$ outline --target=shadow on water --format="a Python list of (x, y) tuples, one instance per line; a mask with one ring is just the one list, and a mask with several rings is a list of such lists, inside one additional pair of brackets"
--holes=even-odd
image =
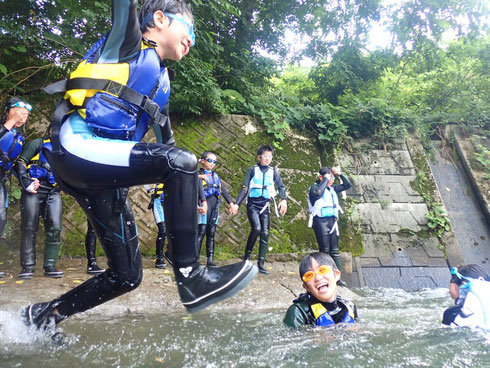
[(355, 328), (315, 329), (292, 331), (281, 325), (285, 310), (231, 312), (220, 310), (204, 311), (194, 315), (179, 314), (168, 316), (160, 314), (136, 315), (104, 319), (82, 314), (63, 323), (63, 330), (68, 336), (68, 344), (56, 347), (27, 330), (13, 313), (0, 311), (0, 367), (100, 367), (285, 367), (490, 367), (490, 335), (480, 330), (452, 329), (441, 325), (442, 311), (452, 304), (446, 289), (424, 290), (417, 293), (394, 289), (368, 289), (360, 291), (356, 302), (362, 322)]

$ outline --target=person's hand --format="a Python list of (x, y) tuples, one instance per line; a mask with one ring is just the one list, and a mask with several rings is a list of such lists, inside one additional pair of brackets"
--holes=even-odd
[(284, 199), (279, 202), (278, 207), (280, 215), (284, 215), (287, 211), (287, 201)]
[(36, 178), (32, 178), (33, 181), (31, 183), (26, 189), (27, 192), (32, 193), (37, 193), (37, 189), (39, 188), (40, 184), (39, 180)]
[(234, 203), (230, 203), (229, 208), (229, 213), (233, 215), (236, 215), (238, 212), (239, 207), (238, 205)]
[(337, 175), (340, 176), (342, 173), (340, 167), (332, 167), (332, 172), (335, 174), (333, 175)]
[(207, 210), (207, 202), (205, 201), (203, 202), (202, 203), (200, 207), (198, 204), (197, 208), (199, 213), (202, 215), (206, 214)]
[(7, 115), (6, 121), (4, 125), (7, 129), (17, 128), (23, 125), (27, 120), (29, 113), (27, 109), (21, 108), (14, 108), (10, 109)]

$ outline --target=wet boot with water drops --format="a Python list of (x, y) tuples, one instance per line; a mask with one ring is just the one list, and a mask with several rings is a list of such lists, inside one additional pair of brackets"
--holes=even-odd
[(183, 150), (173, 163), (177, 169), (184, 158), (189, 158), (188, 173), (178, 170), (165, 181), (165, 194), (164, 211), (166, 215), (166, 224), (168, 236), (168, 251), (174, 271), (179, 293), (182, 303), (188, 312), (195, 312), (221, 300), (232, 296), (245, 287), (257, 273), (257, 269), (248, 260), (238, 263), (221, 267), (204, 267), (199, 262), (199, 257), (197, 239), (197, 213), (196, 209), (198, 194), (197, 163), (195, 156)]
[(53, 302), (39, 303), (30, 305), (22, 309), (21, 314), (22, 320), (27, 327), (32, 327), (49, 337), (56, 344), (63, 344), (65, 335), (56, 329), (58, 323), (67, 318), (67, 317), (61, 315), (56, 311), (57, 301), (51, 301)]

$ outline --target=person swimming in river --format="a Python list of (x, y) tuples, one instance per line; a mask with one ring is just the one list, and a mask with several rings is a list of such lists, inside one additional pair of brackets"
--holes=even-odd
[(449, 288), (449, 293), (456, 304), (444, 311), (442, 323), (449, 326), (458, 327), (478, 327), (490, 330), (490, 275), (481, 266), (474, 264), (451, 268), (451, 278)]
[[(74, 197), (84, 210), (97, 235), (107, 257), (107, 269), (52, 301), (28, 305), (21, 313), (25, 323), (41, 330), (49, 330), (68, 317), (95, 307), (138, 287), (142, 279), (142, 262), (136, 225), (130, 204), (126, 197), (130, 186), (164, 183), (165, 209), (169, 254), (182, 303), (188, 312), (194, 312), (235, 294), (249, 283), (259, 270), (248, 260), (222, 267), (206, 268), (199, 263), (196, 249), (198, 184), (196, 155), (176, 146), (169, 118), (170, 77), (168, 69), (161, 62), (166, 59), (179, 61), (188, 53), (195, 42), (193, 15), (187, 2), (175, 0), (146, 0), (137, 14), (138, 0), (112, 0), (112, 28), (91, 49), (68, 80), (58, 82), (45, 88), (48, 93), (65, 92), (56, 109), (52, 125), (52, 151), (45, 152), (52, 167), (57, 181), (63, 190)], [(141, 143), (150, 126), (154, 129), (158, 143)]]
[(322, 252), (316, 252), (306, 256), (301, 262), (299, 266), (299, 274), (306, 292), (298, 297), (288, 309), (285, 317), (283, 321), (286, 326), (294, 328), (298, 328), (302, 326), (322, 326), (326, 327), (335, 325), (341, 323), (354, 323), (358, 321), (357, 307), (351, 302), (343, 299), (337, 295), (337, 282), (340, 278), (341, 274), (331, 256)]

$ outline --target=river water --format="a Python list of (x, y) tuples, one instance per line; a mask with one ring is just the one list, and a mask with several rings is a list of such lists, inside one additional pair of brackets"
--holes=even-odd
[(144, 367), (383, 367), (490, 367), (490, 333), (479, 330), (455, 329), (441, 325), (443, 310), (452, 304), (446, 288), (411, 292), (395, 289), (364, 289), (355, 291), (358, 295), (355, 300), (361, 321), (354, 330), (347, 328), (290, 330), (281, 324), (286, 308), (280, 310), (231, 312), (219, 308), (211, 308), (191, 316), (184, 313), (168, 316), (157, 311), (154, 315), (128, 315), (116, 318), (80, 315), (60, 324), (67, 337), (66, 345), (56, 346), (27, 330), (13, 311), (0, 311), (0, 367)]

